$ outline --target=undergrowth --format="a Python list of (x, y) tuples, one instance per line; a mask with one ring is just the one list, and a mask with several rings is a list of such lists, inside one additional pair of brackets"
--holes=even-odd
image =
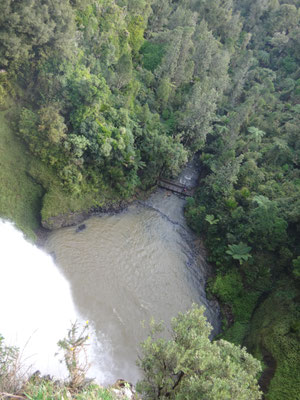
[(18, 348), (6, 345), (2, 336), (0, 336), (0, 399), (15, 398), (33, 400), (110, 400), (117, 398), (112, 388), (104, 388), (94, 383), (93, 380), (85, 378), (89, 367), (86, 355), (86, 349), (89, 340), (88, 327), (88, 320), (83, 327), (76, 322), (72, 324), (68, 331), (67, 336), (58, 342), (58, 346), (63, 355), (63, 361), (67, 368), (69, 375), (66, 380), (55, 380), (48, 376), (41, 376), (38, 371), (32, 375), (28, 376), (27, 371), (23, 364)]
[(226, 273), (219, 271), (215, 277), (209, 281), (208, 286), (209, 293), (213, 294), (220, 300), (224, 316), (222, 333), (218, 336), (233, 343), (246, 345), (247, 349), (264, 364), (265, 369), (262, 376), (262, 384), (266, 390), (265, 399), (270, 400), (280, 400), (284, 399), (299, 400), (300, 386), (300, 378), (299, 374), (300, 366), (300, 309), (297, 301), (297, 281), (293, 281), (287, 277), (282, 280), (277, 281), (269, 295), (265, 294), (262, 298), (262, 291), (248, 288), (243, 284), (241, 273), (236, 269), (232, 269)]
[(276, 367), (274, 374), (270, 382), (269, 389), (265, 397), (267, 400), (280, 400), (284, 399), (295, 400), (299, 400), (300, 386), (300, 360), (299, 356), (300, 352), (300, 309), (295, 299), (297, 295), (295, 284), (286, 279), (278, 283), (277, 287), (267, 299), (262, 302), (256, 311), (251, 322), (251, 326), (250, 333), (246, 341), (247, 346), (256, 358), (263, 359), (264, 355), (271, 354), (275, 361)]
[(87, 212), (94, 208), (112, 205), (121, 199), (110, 187), (106, 186), (101, 190), (93, 191), (88, 184), (82, 183), (86, 188), (80, 195), (68, 192), (63, 186), (52, 168), (31, 155), (24, 144), (17, 135), (7, 118), (7, 111), (0, 111), (0, 188), (1, 192), (0, 201), (0, 217), (11, 220), (30, 238), (35, 239), (35, 232), (41, 222), (46, 227), (50, 229), (56, 228), (60, 217), (67, 219), (73, 213)]
[(10, 127), (8, 122), (5, 117), (6, 112), (1, 110), (0, 115), (0, 207), (0, 216), (7, 219), (14, 221), (18, 227), (24, 231), (27, 236), (34, 238), (34, 232), (39, 224), (39, 213), (43, 191), (41, 186), (34, 182), (28, 174), (28, 168), (31, 157), (28, 153), (25, 146), (14, 133)]

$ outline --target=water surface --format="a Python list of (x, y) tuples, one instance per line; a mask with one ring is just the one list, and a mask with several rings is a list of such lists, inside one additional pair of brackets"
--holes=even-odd
[[(207, 268), (194, 235), (186, 226), (183, 213), (185, 199), (159, 188), (147, 201), (135, 203), (119, 214), (95, 216), (85, 221), (86, 228), (78, 233), (76, 227), (64, 228), (52, 233), (47, 240), (46, 249), (55, 255), (55, 260), (61, 271), (70, 284), (73, 298), (78, 311), (92, 322), (102, 348), (99, 360), (106, 360), (104, 383), (110, 383), (121, 377), (135, 383), (139, 376), (139, 371), (136, 365), (139, 344), (147, 335), (148, 330), (142, 328), (141, 321), (146, 321), (146, 326), (151, 317), (168, 322), (180, 311), (186, 311), (193, 302), (204, 305), (207, 309), (206, 315), (215, 328), (219, 329), (219, 311), (216, 303), (207, 301), (204, 288), (207, 272)], [(193, 170), (187, 169), (180, 179), (188, 183), (194, 179)]]

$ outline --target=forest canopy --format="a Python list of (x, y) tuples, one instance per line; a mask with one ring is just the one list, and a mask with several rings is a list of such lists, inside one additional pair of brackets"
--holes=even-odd
[[(299, 0), (60, 0), (2, 0), (0, 6), (0, 107), (7, 110), (10, 127), (26, 146), (27, 175), (40, 185), (39, 196), (43, 196), (40, 212), (43, 226), (53, 228), (52, 217), (69, 212), (95, 209), (133, 196), (137, 191), (151, 188), (160, 176), (175, 177), (190, 158), (195, 158), (200, 164), (201, 181), (194, 197), (187, 201), (186, 216), (190, 226), (204, 238), (209, 260), (215, 267), (215, 278), (209, 282), (209, 291), (224, 304), (224, 337), (235, 343), (246, 344), (261, 361), (271, 356), (276, 360), (277, 369), (272, 371), (268, 399), (297, 398), (300, 388), (298, 359), (300, 331), (299, 321), (300, 233), (300, 4)], [(268, 315), (266, 325), (257, 323), (256, 315)], [(277, 315), (270, 305), (270, 297), (278, 306)]]

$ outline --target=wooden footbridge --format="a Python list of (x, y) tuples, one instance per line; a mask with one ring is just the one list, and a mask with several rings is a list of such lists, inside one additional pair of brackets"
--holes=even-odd
[(194, 192), (194, 189), (190, 189), (186, 187), (186, 186), (179, 183), (177, 183), (161, 178), (160, 177), (157, 181), (157, 185), (162, 188), (169, 190), (169, 191), (189, 197), (193, 196)]

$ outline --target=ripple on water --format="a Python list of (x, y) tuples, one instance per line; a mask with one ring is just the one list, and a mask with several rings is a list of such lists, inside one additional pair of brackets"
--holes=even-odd
[[(194, 302), (205, 305), (209, 319), (218, 330), (220, 323), (218, 307), (206, 300), (204, 288), (206, 269), (202, 259), (198, 257), (193, 244), (195, 238), (186, 225), (183, 212), (184, 199), (159, 189), (145, 202), (131, 206), (123, 213), (90, 218), (85, 223), (86, 229), (67, 228), (51, 233), (45, 246), (49, 253), (54, 254), (59, 271), (50, 256), (24, 240), (23, 235), (9, 223), (0, 220), (0, 237), (1, 249), (0, 332), (13, 344), (17, 344), (22, 348), (29, 339), (25, 352), (42, 372), (58, 375), (62, 374), (61, 364), (53, 356), (57, 349), (56, 344), (66, 333), (72, 321), (81, 315), (90, 320), (95, 339), (91, 347), (91, 356), (95, 365), (90, 374), (100, 382), (111, 383), (121, 377), (134, 383), (139, 378), (139, 371), (136, 365), (139, 343), (147, 336), (147, 331), (141, 327), (141, 321), (149, 321), (153, 315), (157, 321), (162, 320), (167, 322), (180, 311), (185, 311)], [(194, 184), (197, 178), (193, 164), (180, 177), (184, 184)]]
[[(149, 321), (152, 316), (157, 320), (168, 321), (180, 311), (185, 311), (194, 302), (205, 305), (211, 308), (208, 313), (211, 321), (218, 325), (218, 310), (211, 307), (205, 298), (204, 283), (204, 267), (199, 268), (198, 260), (192, 247), (193, 236), (185, 224), (183, 215), (174, 220), (176, 206), (178, 213), (182, 213), (183, 205), (182, 199), (172, 195), (164, 199), (162, 211), (153, 208), (150, 204), (157, 206), (156, 194), (147, 201), (146, 207), (140, 204), (132, 205), (125, 211), (116, 215), (105, 215), (101, 217), (93, 217), (85, 221), (86, 229), (78, 234), (74, 227), (59, 230), (51, 234), (46, 245), (47, 250), (55, 252), (58, 265), (70, 284), (75, 304), (79, 311), (94, 322), (95, 330), (107, 340), (112, 362), (107, 367), (113, 379), (122, 377), (133, 382), (140, 376), (136, 365), (139, 343), (147, 336), (147, 330), (141, 328), (141, 321)], [(170, 211), (169, 216), (164, 214), (165, 209)], [(158, 191), (159, 198), (163, 195)]]

